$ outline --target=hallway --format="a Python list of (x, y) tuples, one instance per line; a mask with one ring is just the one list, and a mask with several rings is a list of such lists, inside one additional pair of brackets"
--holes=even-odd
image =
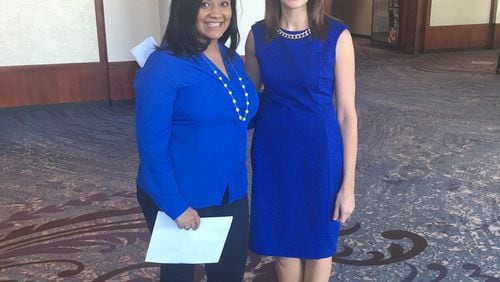
[[(357, 100), (359, 119), (359, 148), (356, 211), (342, 231), (334, 267), (336, 274), (330, 281), (500, 281), (500, 208), (500, 75), (494, 74), (498, 51), (480, 51), (437, 53), (412, 56), (369, 46), (366, 41), (357, 39)], [(134, 136), (134, 106), (121, 102), (111, 107), (98, 103), (0, 110), (0, 280), (43, 281), (61, 279), (71, 281), (154, 281), (157, 269), (143, 262), (149, 236), (135, 199), (136, 147)], [(246, 281), (275, 281), (270, 258), (250, 254), (247, 266)], [(195, 281), (203, 281), (200, 268)]]

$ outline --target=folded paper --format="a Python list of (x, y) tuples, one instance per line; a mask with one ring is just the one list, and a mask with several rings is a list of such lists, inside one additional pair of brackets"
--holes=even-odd
[(215, 263), (219, 261), (232, 221), (232, 216), (218, 217), (209, 217), (201, 218), (200, 225), (197, 230), (189, 230), (179, 229), (174, 221), (163, 212), (158, 212), (145, 260), (148, 262), (161, 263), (181, 263), (192, 264)]
[(150, 55), (155, 51), (157, 44), (155, 40), (152, 36), (145, 38), (141, 43), (140, 43), (133, 48), (132, 47), (131, 52), (137, 62), (141, 68), (143, 67), (147, 60)]

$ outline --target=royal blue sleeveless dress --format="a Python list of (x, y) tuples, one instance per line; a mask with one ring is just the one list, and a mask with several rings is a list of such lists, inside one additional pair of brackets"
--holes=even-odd
[(335, 252), (339, 228), (339, 222), (332, 220), (335, 200), (342, 181), (343, 148), (341, 135), (333, 102), (335, 93), (334, 74), (336, 44), (341, 33), (346, 29), (345, 25), (328, 18), (327, 39), (320, 40), (312, 36), (296, 40), (277, 37), (269, 42), (264, 39), (265, 28), (262, 21), (252, 27), (255, 44), (256, 55), (265, 89), (260, 101), (261, 107), (255, 121), (255, 127), (252, 148), (252, 165), (251, 234), (250, 247), (255, 253), (263, 255), (309, 259), (318, 259), (332, 256)]

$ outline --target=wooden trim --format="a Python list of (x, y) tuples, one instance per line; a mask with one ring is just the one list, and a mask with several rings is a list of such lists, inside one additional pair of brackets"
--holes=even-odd
[(2, 99), (0, 99), (0, 107), (11, 107), (33, 105), (38, 105), (75, 102), (106, 100), (108, 96), (107, 89), (107, 85), (108, 81), (105, 68), (102, 63), (83, 63), (79, 64), (63, 64), (24, 66), (0, 67), (0, 93), (2, 93)]
[(484, 24), (459, 25), (449, 26), (430, 26), (432, 0), (422, 0), (426, 2), (425, 9), (426, 16), (425, 25), (423, 29), (421, 48), (422, 51), (427, 51), (441, 49), (465, 49), (488, 48), (500, 48), (500, 43), (498, 27), (500, 25), (495, 23), (498, 0), (491, 0), (490, 24)]
[(135, 74), (138, 68), (138, 64), (134, 61), (128, 61), (126, 62), (113, 62), (109, 63), (109, 72), (110, 94), (111, 100), (113, 101), (134, 99), (134, 82)]
[(424, 24), (428, 27), (430, 27), (431, 16), (432, 4), (432, 0), (426, 0), (425, 6), (426, 12), (426, 24)]
[(424, 48), (427, 52), (429, 50), (446, 49), (459, 49), (490, 48), (491, 45), (490, 40), (490, 24), (476, 24), (472, 25), (437, 26), (427, 28), (425, 36), (425, 43)]
[(334, 0), (324, 0), (324, 8), (325, 14), (329, 15), (327, 16), (332, 16), (332, 1)]
[(496, 23), (497, 13), (498, 4), (498, 0), (491, 0), (491, 5), (490, 18), (490, 22), (491, 24), (495, 24)]
[(100, 63), (98, 62), (91, 62), (87, 63), (76, 63), (54, 64), (50, 64), (30, 65), (26, 65), (4, 66), (0, 66), (0, 74), (13, 71), (21, 71), (31, 70), (35, 68), (39, 70), (40, 71), (50, 71), (54, 70), (61, 69), (61, 67), (73, 68), (90, 65), (95, 65)]
[(415, 54), (420, 53), (423, 49), (422, 43), (423, 41), (423, 36), (425, 28), (426, 19), (427, 15), (426, 10), (426, 0), (403, 0), (401, 7), (401, 28), (400, 45), (405, 52)]
[(426, 47), (428, 35), (428, 31), (430, 27), (431, 16), (432, 4), (432, 0), (422, 0), (426, 2), (422, 6), (424, 10), (422, 12), (423, 17), (423, 21), (421, 25), (422, 27), (422, 32), (421, 32), (419, 48), (422, 52), (426, 51), (425, 45)]
[(428, 5), (429, 5), (428, 1), (421, 0), (417, 0), (416, 7), (415, 6), (416, 11), (415, 18), (415, 39), (413, 47), (413, 53), (419, 53), (423, 51), (423, 46), (425, 39), (425, 33), (427, 26), (429, 14), (428, 13)]
[(410, 8), (409, 2), (402, 0), (400, 0), (400, 33), (398, 39), (398, 45), (405, 49), (411, 37), (411, 20), (410, 20), (413, 9)]
[(345, 1), (343, 0), (331, 0), (331, 5), (330, 12), (329, 14), (334, 18), (341, 20), (342, 22), (345, 20), (346, 8)]
[(500, 24), (496, 24), (494, 25), (495, 27), (493, 33), (493, 44), (492, 48), (495, 49), (500, 49)]
[(108, 62), (107, 51), (107, 45), (105, 27), (105, 20), (103, 4), (103, 0), (95, 0), (95, 6), (96, 20), (98, 40), (98, 44), (100, 60), (101, 63), (106, 63)]
[(52, 64), (40, 65), (8, 66), (0, 67), (0, 93), (2, 93), (0, 101), (0, 107), (10, 107), (64, 103), (68, 103), (86, 101), (99, 101), (106, 100), (110, 101), (110, 87), (104, 17), (103, 0), (95, 0), (95, 9), (99, 54), (99, 62), (91, 63)]
[(111, 89), (109, 75), (109, 68), (107, 50), (107, 41), (105, 27), (105, 20), (103, 0), (94, 0), (95, 4), (96, 22), (98, 38), (99, 53), (100, 57), (100, 61), (104, 66), (107, 79), (108, 78), (106, 83), (109, 104), (111, 105)]
[(490, 45), (492, 49), (499, 48), (500, 48), (500, 44), (496, 43), (500, 41), (499, 35), (499, 31), (498, 26), (500, 25), (496, 23), (496, 20), (499, 15), (497, 15), (498, 1), (499, 0), (492, 0), (491, 4), (490, 25), (490, 35), (491, 33), (490, 40)]

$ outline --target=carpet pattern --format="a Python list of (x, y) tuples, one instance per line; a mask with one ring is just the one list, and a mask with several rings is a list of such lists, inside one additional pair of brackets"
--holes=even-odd
[[(479, 51), (442, 53), (412, 56), (370, 47), (362, 41), (357, 41), (357, 101), (360, 120), (359, 163), (357, 169), (356, 213), (342, 228), (331, 281), (500, 281), (500, 226), (499, 222), (500, 156), (500, 76), (495, 74), (496, 51)], [(121, 104), (109, 106), (100, 103), (0, 110), (0, 281), (155, 281), (158, 277), (158, 266), (144, 262), (149, 235), (135, 198), (135, 177), (137, 157), (134, 135), (134, 105)], [(245, 281), (276, 281), (271, 258), (249, 253)], [(198, 266), (195, 281), (205, 281), (203, 269)]]

